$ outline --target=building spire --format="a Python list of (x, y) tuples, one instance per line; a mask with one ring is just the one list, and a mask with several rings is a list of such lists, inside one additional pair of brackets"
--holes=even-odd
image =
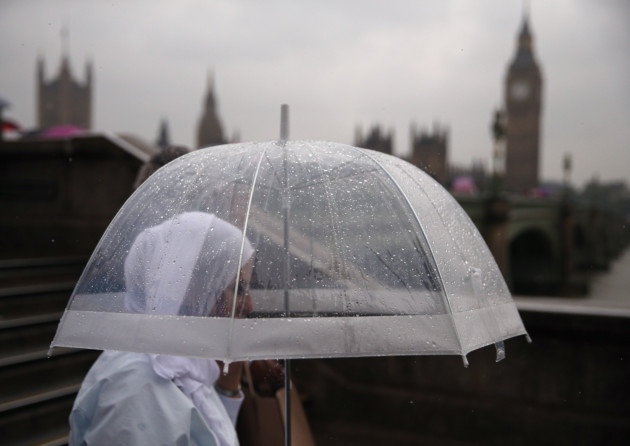
[(207, 88), (206, 103), (206, 109), (214, 109), (216, 105), (216, 101), (214, 95), (214, 86), (215, 82), (214, 77), (214, 71), (211, 69), (209, 69), (208, 74)]
[(61, 33), (62, 53), (63, 55), (67, 56), (70, 54), (69, 41), (69, 31), (68, 27), (65, 25), (61, 27), (60, 35)]
[(209, 91), (213, 91), (214, 89), (214, 70), (211, 68), (209, 68), (208, 73), (208, 89)]
[(533, 37), (530, 25), (530, 10), (528, 0), (523, 0), (523, 12), (521, 28), (517, 35), (517, 39), (516, 51), (513, 62), (513, 65), (524, 66), (535, 64)]
[(530, 23), (530, 4), (528, 0), (523, 0), (522, 25), (520, 35), (520, 39), (521, 41), (525, 40), (529, 40), (529, 44), (531, 45), (531, 35), (529, 21)]
[(163, 150), (167, 148), (171, 145), (167, 119), (166, 118), (162, 118), (159, 129), (156, 144), (159, 148)]
[(217, 111), (217, 106), (214, 91), (214, 75), (213, 70), (209, 70), (207, 91), (202, 116), (199, 123), (197, 133), (197, 146), (198, 148), (221, 144), (225, 143), (222, 126)]
[(523, 0), (523, 19), (528, 21), (529, 20), (530, 12), (530, 4), (529, 0)]
[(65, 24), (61, 29), (60, 33), (62, 49), (62, 57), (60, 71), (60, 77), (63, 76), (69, 79), (71, 76), (70, 62), (69, 39), (69, 30)]

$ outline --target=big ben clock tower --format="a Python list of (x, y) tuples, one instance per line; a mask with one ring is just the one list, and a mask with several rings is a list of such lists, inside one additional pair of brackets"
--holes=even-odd
[(504, 183), (507, 191), (515, 193), (527, 193), (538, 186), (539, 178), (540, 136), (542, 101), (542, 78), (540, 70), (534, 56), (532, 38), (527, 15), (525, 15), (518, 39), (516, 53), (508, 69), (505, 85), (505, 105), (507, 116), (506, 147), (505, 162), (505, 176)]

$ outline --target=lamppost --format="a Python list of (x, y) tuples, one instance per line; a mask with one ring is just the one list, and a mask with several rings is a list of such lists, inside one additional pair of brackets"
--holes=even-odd
[(490, 128), (494, 143), (493, 152), (492, 178), (490, 194), (484, 198), (484, 207), (483, 236), (508, 284), (511, 284), (511, 280), (508, 245), (507, 239), (510, 208), (510, 203), (501, 192), (502, 186), (501, 182), (505, 171), (505, 165), (504, 144), (506, 128), (505, 113), (498, 108), (494, 113), (494, 118)]
[(4, 139), (4, 110), (10, 106), (10, 103), (1, 97), (0, 98), (0, 127), (1, 125), (0, 132), (0, 143), (2, 143)]
[(563, 197), (565, 200), (569, 198), (571, 185), (572, 162), (572, 158), (570, 154), (565, 154), (563, 161)]
[(492, 195), (498, 195), (501, 193), (503, 176), (505, 175), (505, 150), (504, 150), (506, 134), (506, 125), (507, 125), (505, 113), (500, 108), (494, 111), (494, 117), (491, 127), (491, 131), (493, 139), (493, 157), (492, 180), (491, 191)]

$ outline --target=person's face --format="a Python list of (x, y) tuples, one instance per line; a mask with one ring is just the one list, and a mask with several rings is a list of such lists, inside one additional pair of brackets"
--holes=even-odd
[[(253, 309), (253, 304), (249, 290), (253, 267), (250, 259), (241, 269), (239, 279), (239, 284), (236, 299), (236, 304), (234, 317), (239, 318), (245, 318)], [(234, 280), (226, 288), (217, 301), (210, 314), (212, 316), (227, 317), (231, 317), (235, 298), (234, 294), (235, 286)]]

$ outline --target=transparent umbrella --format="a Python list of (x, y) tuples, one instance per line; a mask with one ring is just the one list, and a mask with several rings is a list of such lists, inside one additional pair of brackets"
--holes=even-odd
[[(291, 141), (283, 137), (278, 141), (240, 143), (203, 149), (184, 155), (155, 172), (124, 204), (101, 239), (74, 290), (51, 346), (115, 350), (213, 358), (228, 362), (241, 360), (402, 355), (462, 355), (486, 345), (497, 345), (500, 360), (504, 339), (527, 334), (501, 273), (477, 229), (452, 196), (424, 172), (397, 157), (338, 143), (314, 141)], [(228, 286), (236, 296), (248, 290), (252, 305), (244, 311), (236, 298), (222, 311), (216, 311), (220, 291)], [(237, 227), (237, 237), (224, 227)], [(251, 272), (241, 277), (248, 264)]]

